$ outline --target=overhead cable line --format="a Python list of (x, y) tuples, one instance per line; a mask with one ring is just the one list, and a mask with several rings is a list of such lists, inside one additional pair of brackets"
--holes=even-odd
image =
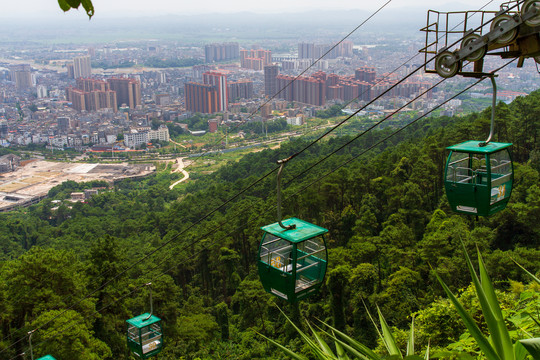
[[(335, 168), (315, 180), (288, 197), (297, 196), (311, 186), (316, 183), (327, 177), (342, 167), (350, 163), (367, 152), (409, 127), (465, 92), (487, 78), (487, 75), (482, 77), (445, 101), (419, 117), (390, 134), (355, 156), (347, 160)], [(184, 264), (195, 259), (197, 255), (215, 245), (215, 242), (212, 242), (195, 253), (187, 257), (182, 260), (158, 275), (153, 277), (150, 281), (154, 281), (174, 269), (180, 264)], [(142, 288), (147, 281), (144, 281), (143, 284), (117, 299), (112, 303), (105, 306), (83, 319), (92, 317)], [(72, 325), (65, 329), (57, 330), (54, 334), (49, 335), (49, 338), (57, 336), (70, 329)], [(212, 232), (198, 239), (183, 247), (186, 249), (201, 241), (204, 238)], [(242, 224), (224, 236), (226, 237), (230, 236), (247, 224)], [(497, 69), (491, 72), (492, 75), (516, 60), (513, 59)], [(361, 137), (364, 133), (355, 137), (345, 145), (346, 146)], [(327, 158), (333, 155), (344, 147), (343, 145), (325, 158)], [(269, 213), (274, 208), (268, 208), (264, 213)], [(304, 172), (296, 175), (294, 179), (299, 178)], [(248, 221), (248, 224), (260, 218), (260, 216), (255, 219)], [(48, 341), (44, 340), (39, 345)]]
[[(169, 240), (159, 246), (134, 263), (101, 286), (89, 294), (82, 298), (70, 307), (66, 309), (39, 327), (38, 329), (46, 325), (77, 305), (84, 300), (88, 298), (128, 271), (129, 270), (169, 244), (175, 240), (184, 233), (192, 228), (219, 210), (255, 185), (263, 180), (277, 170), (279, 168), (275, 168), (242, 190), (219, 206), (179, 233), (174, 236)], [(290, 156), (289, 159), (296, 157), (302, 153), (343, 124), (363, 109), (365, 106), (363, 108), (359, 109), (337, 125), (298, 152)], [(433, 60), (436, 57), (433, 57), (422, 65), (399, 81), (376, 98), (366, 105), (367, 106), (375, 101), (399, 84), (411, 76), (419, 70), (425, 65)], [(21, 338), (0, 352), (1, 353), (5, 351), (26, 338)], [(462, 39), (460, 39), (449, 46), (457, 44)], [(491, 21), (491, 20), (477, 28), (480, 28)], [(503, 11), (508, 11), (514, 7), (512, 7)], [(368, 132), (363, 132), (362, 135), (366, 133)]]

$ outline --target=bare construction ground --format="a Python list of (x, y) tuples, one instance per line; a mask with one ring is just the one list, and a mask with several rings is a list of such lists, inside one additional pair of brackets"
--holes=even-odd
[(155, 171), (155, 167), (150, 164), (141, 164), (133, 165), (125, 163), (119, 164), (95, 164), (63, 163), (40, 160), (36, 160), (28, 163), (20, 167), (14, 172), (4, 173), (0, 174), (0, 211), (5, 211), (18, 206), (22, 206), (30, 202), (35, 202), (44, 197), (51, 188), (64, 182), (70, 180), (78, 182), (82, 182), (96, 180), (104, 180), (111, 183), (118, 180), (131, 177), (140, 177), (145, 176)]

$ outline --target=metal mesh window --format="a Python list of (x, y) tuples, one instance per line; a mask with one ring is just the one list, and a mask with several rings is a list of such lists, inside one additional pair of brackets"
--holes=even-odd
[(509, 153), (505, 150), (492, 154), (490, 158), (491, 168), (491, 174), (492, 178), (491, 183), (491, 196), (490, 203), (492, 204), (502, 200), (510, 196), (510, 182), (512, 179), (512, 166)]
[(297, 269), (296, 276), (295, 291), (298, 292), (310, 287), (323, 280), (326, 267), (327, 255), (326, 248), (321, 237), (316, 237), (298, 244), (297, 251)]
[(261, 245), (260, 258), (261, 261), (270, 265), (273, 267), (285, 272), (292, 273), (292, 244), (285, 240), (267, 233)]

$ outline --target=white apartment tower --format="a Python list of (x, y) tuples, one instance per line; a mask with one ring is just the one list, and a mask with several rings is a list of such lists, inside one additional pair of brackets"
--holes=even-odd
[(80, 57), (76, 57), (73, 59), (74, 67), (74, 77), (75, 79), (80, 78), (89, 78), (91, 75), (91, 65), (90, 56), (82, 56)]

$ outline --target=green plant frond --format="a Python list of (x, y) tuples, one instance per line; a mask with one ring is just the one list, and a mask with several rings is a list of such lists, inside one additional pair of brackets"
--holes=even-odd
[(313, 340), (299, 328), (295, 325), (293, 321), (278, 307), (280, 311), (285, 317), (289, 323), (293, 326), (300, 335), (304, 341), (315, 353), (319, 358), (324, 359), (324, 354)]
[(256, 333), (259, 335), (264, 338), (268, 341), (276, 346), (286, 353), (287, 355), (293, 359), (298, 360), (308, 360), (308, 358), (301, 355), (295, 353), (273, 340), (259, 333)]
[(407, 349), (406, 354), (407, 356), (414, 355), (414, 315), (412, 318), (409, 336), (407, 343)]
[(480, 348), (484, 353), (488, 360), (502, 360), (493, 348), (486, 337), (483, 334), (475, 322), (472, 318), (467, 312), (451, 291), (437, 273), (435, 271), (435, 276), (443, 288), (449, 299), (452, 303), (456, 309), (458, 313), (462, 319), (470, 334), (474, 337), (478, 344)]
[(341, 340), (336, 338), (335, 341), (339, 343), (352, 354), (358, 358), (358, 359), (365, 360), (380, 360), (380, 358), (378, 357), (369, 357), (363, 354), (359, 351), (353, 347)]
[(534, 339), (529, 339), (519, 340), (519, 342), (533, 357), (533, 359), (540, 359), (540, 338), (532, 338)]
[[(333, 334), (329, 334), (329, 333), (321, 329), (321, 331), (331, 337), (336, 341), (339, 341), (341, 345), (348, 349), (350, 351), (354, 350), (355, 356), (359, 356), (363, 359), (372, 360), (381, 360), (381, 357), (375, 353), (370, 349), (368, 347), (353, 339), (349, 336), (327, 324), (321, 321), (324, 325), (332, 330)], [(340, 340), (334, 335), (336, 334), (345, 341)], [(356, 354), (362, 355), (360, 356)]]
[(331, 349), (328, 345), (317, 333), (312, 327), (309, 323), (310, 322), (306, 321), (307, 324), (313, 334), (319, 345), (319, 347), (323, 354), (324, 354), (333, 359), (337, 358)]
[(377, 307), (378, 314), (383, 335), (383, 341), (390, 355), (396, 355), (403, 358), (401, 353), (397, 345), (394, 337), (389, 326), (388, 325), (378, 306)]
[(403, 359), (408, 360), (423, 360), (423, 358), (417, 355), (409, 355), (411, 356), (407, 356)]
[(509, 258), (526, 273), (536, 282), (539, 284), (540, 284), (540, 279), (526, 269), (516, 261), (512, 258)]
[(528, 352), (524, 346), (518, 341), (514, 344), (514, 352), (516, 360), (525, 360), (527, 356)]
[[(493, 339), (492, 343), (495, 347), (500, 357), (506, 360), (510, 360), (514, 359), (514, 351), (512, 342), (502, 314), (498, 300), (491, 280), (488, 274), (479, 249), (477, 249), (480, 277), (483, 294), (477, 292), (482, 305), (482, 309), (491, 335)], [(485, 308), (483, 303), (487, 303), (489, 305)], [(481, 296), (485, 297), (484, 301), (482, 302)], [(485, 315), (489, 312), (489, 317)]]
[(428, 340), (428, 343), (426, 351), (424, 358), (424, 360), (429, 360), (430, 358), (430, 340)]
[(378, 327), (367, 307), (367, 306), (363, 299), (362, 298), (362, 302), (366, 311), (378, 334), (381, 339), (383, 339), (383, 336)]
[[(339, 360), (350, 360), (349, 356), (348, 356), (343, 347), (338, 341), (334, 340), (335, 345), (336, 349), (337, 356)], [(333, 331), (332, 334), (335, 340), (335, 334)]]

